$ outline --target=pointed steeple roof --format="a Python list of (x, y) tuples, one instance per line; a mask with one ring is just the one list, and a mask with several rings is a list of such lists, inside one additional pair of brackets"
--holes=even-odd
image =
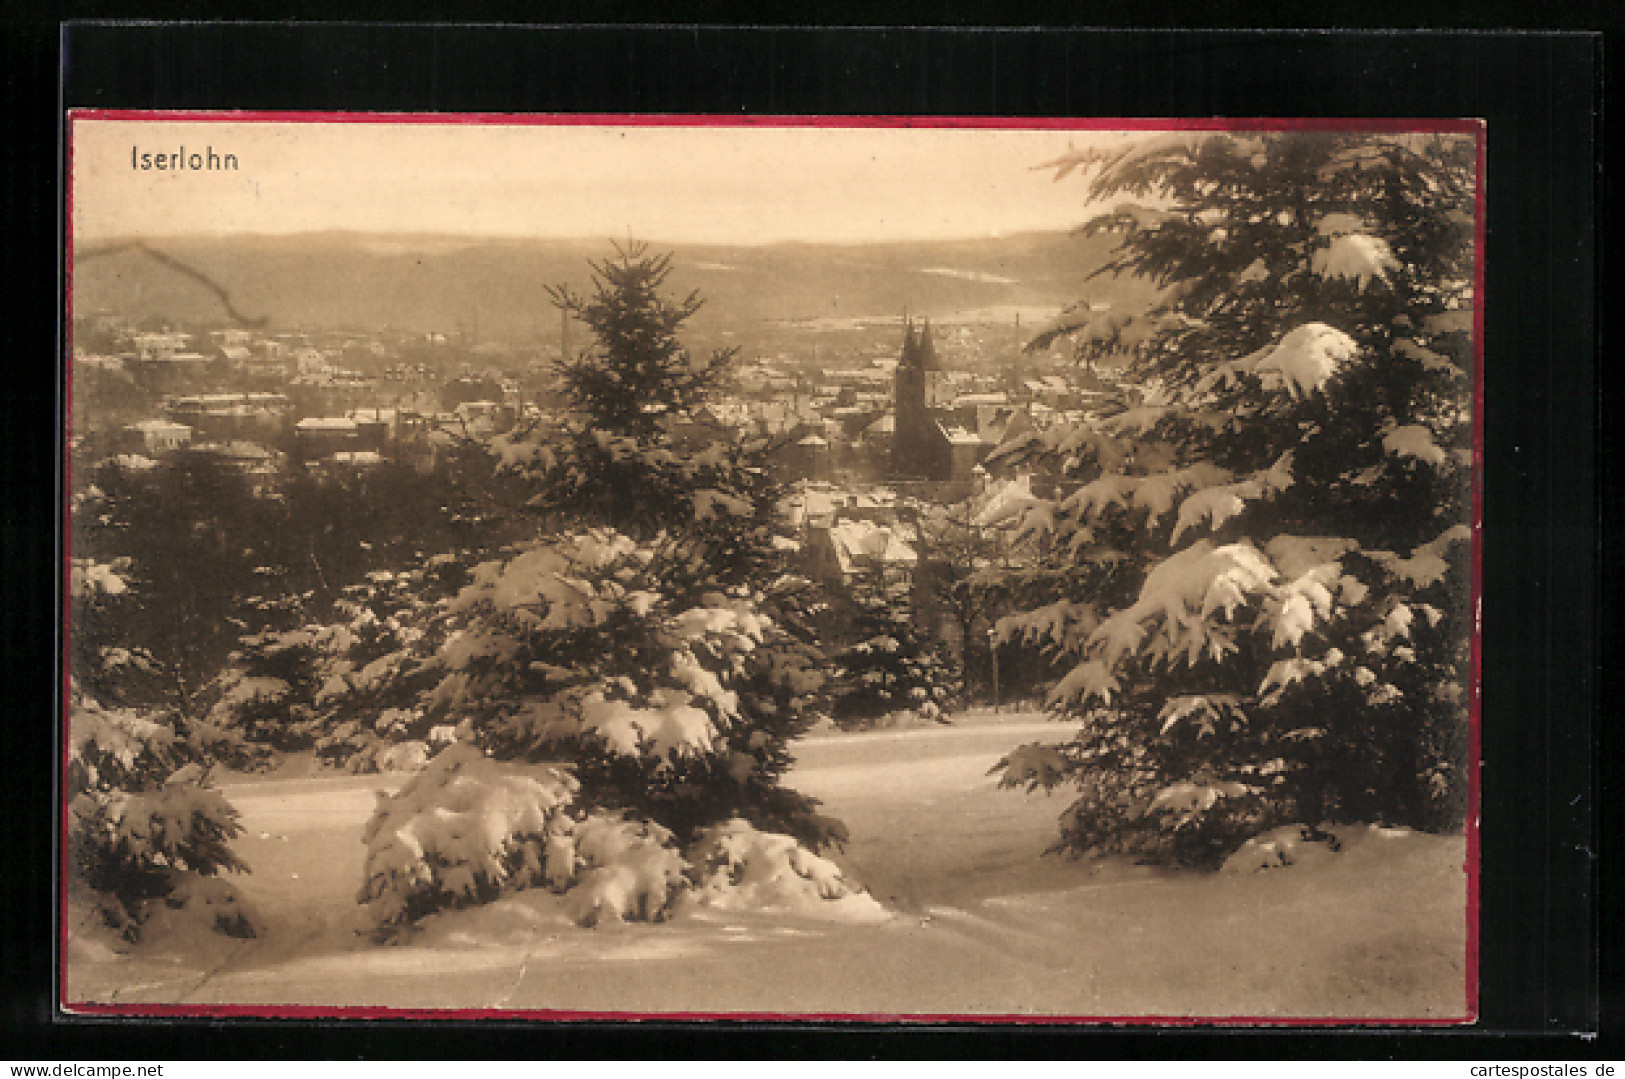
[(925, 318), (921, 327), (916, 327), (911, 317), (905, 315), (905, 330), (902, 351), (899, 358), (899, 366), (917, 367), (922, 370), (940, 370), (940, 365), (936, 355), (930, 331), (929, 317)]
[(914, 327), (912, 318), (907, 315), (905, 310), (903, 340), (899, 360), (899, 367), (911, 367), (917, 365), (918, 361), (917, 337)]
[(940, 366), (934, 347), (929, 317), (927, 316), (920, 331), (918, 343), (919, 362), (922, 368), (928, 370), (939, 370)]

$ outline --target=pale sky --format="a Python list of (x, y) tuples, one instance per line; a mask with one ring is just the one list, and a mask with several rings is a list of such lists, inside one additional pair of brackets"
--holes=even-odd
[[(74, 120), (72, 132), (72, 222), (76, 240), (199, 233), (288, 233), (321, 230), (595, 238), (633, 236), (647, 241), (740, 243), (951, 238), (1074, 227), (1088, 217), (1083, 183), (1075, 174), (1059, 182), (1032, 167), (1079, 146), (1121, 146), (1130, 134), (1096, 131), (936, 128), (676, 127), (497, 124)], [(235, 154), (238, 170), (148, 170), (132, 167), (132, 153), (179, 153)]]

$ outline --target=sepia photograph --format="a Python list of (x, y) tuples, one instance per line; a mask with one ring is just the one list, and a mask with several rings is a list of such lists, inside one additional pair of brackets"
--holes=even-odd
[(67, 130), (64, 662), (61, 745), (60, 1007), (74, 1015), (824, 1020), (891, 1023), (1470, 1024), (1478, 1016), (1478, 635), (1483, 126), (1476, 120), (1121, 120), (75, 111)]

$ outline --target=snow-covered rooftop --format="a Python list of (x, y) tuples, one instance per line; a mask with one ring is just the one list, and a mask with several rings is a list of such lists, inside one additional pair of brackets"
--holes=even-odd
[(132, 430), (145, 434), (159, 434), (174, 435), (189, 434), (191, 430), (189, 426), (166, 420), (154, 419), (146, 419), (128, 425), (127, 429)]
[(917, 554), (896, 528), (864, 520), (844, 520), (830, 528), (830, 540), (843, 573), (851, 573), (860, 561), (876, 562), (887, 565), (914, 565), (918, 560)]
[(1031, 486), (1032, 476), (1024, 474), (1007, 481), (991, 490), (985, 503), (974, 519), (974, 524), (979, 527), (994, 525), (1018, 516), (1036, 502)]

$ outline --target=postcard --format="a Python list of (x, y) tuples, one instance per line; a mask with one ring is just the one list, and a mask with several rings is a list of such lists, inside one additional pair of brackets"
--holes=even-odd
[(66, 654), (62, 771), (61, 1005), (102, 1015), (729, 1018), (908, 1022), (1461, 1024), (1477, 1016), (1477, 635), (1482, 125), (1472, 122), (78, 112), (69, 129)]

